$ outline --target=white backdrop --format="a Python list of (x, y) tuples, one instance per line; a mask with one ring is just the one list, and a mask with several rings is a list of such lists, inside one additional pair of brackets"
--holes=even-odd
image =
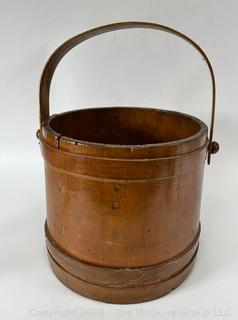
[[(237, 13), (238, 5), (236, 0), (129, 0), (125, 1), (107, 0), (40, 0), (0, 0), (0, 106), (1, 110), (0, 125), (0, 193), (1, 201), (0, 230), (0, 315), (2, 319), (196, 319), (238, 319), (237, 292), (238, 282), (237, 229), (238, 225), (237, 210), (238, 205), (237, 188), (238, 175), (237, 168), (238, 153), (236, 140), (238, 123), (237, 94), (238, 50), (237, 34), (238, 24)], [(143, 304), (122, 306), (110, 305), (90, 300), (75, 294), (60, 283), (50, 270), (46, 255), (43, 226), (46, 215), (45, 203), (43, 162), (34, 132), (39, 128), (38, 88), (41, 72), (46, 61), (54, 49), (67, 39), (90, 28), (109, 23), (128, 20), (156, 22), (170, 26), (186, 34), (200, 44), (208, 55), (214, 67), (217, 81), (217, 110), (215, 138), (221, 145), (220, 153), (213, 157), (212, 165), (206, 168), (201, 215), (202, 230), (199, 255), (193, 272), (179, 288), (161, 299)], [(51, 113), (77, 108), (93, 106), (128, 105), (164, 107), (189, 113), (209, 123), (211, 101), (211, 88), (208, 70), (203, 60), (192, 47), (171, 35), (153, 30), (123, 30), (100, 36), (84, 43), (70, 52), (61, 63), (53, 80), (51, 96)]]

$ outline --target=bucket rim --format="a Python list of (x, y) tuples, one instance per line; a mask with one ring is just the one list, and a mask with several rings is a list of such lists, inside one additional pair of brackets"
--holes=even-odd
[[(135, 149), (152, 148), (176, 146), (182, 144), (190, 142), (202, 136), (208, 132), (208, 126), (203, 121), (196, 117), (189, 114), (178, 111), (158, 108), (152, 107), (130, 106), (109, 106), (105, 107), (93, 107), (81, 108), (51, 115), (44, 121), (43, 128), (50, 131), (54, 135), (59, 138), (67, 141), (70, 143), (83, 146), (90, 146), (100, 148), (127, 149)], [(55, 130), (51, 126), (51, 121), (56, 118), (71, 113), (75, 113), (82, 112), (90, 110), (101, 110), (108, 109), (113, 109), (144, 110), (152, 112), (159, 112), (172, 114), (184, 117), (189, 119), (195, 122), (199, 125), (200, 129), (196, 133), (185, 138), (171, 141), (153, 143), (141, 144), (115, 144), (96, 142), (72, 138), (68, 136), (63, 135)]]

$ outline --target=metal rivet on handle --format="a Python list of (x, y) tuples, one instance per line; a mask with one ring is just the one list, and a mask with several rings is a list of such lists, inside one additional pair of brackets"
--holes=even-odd
[(214, 141), (211, 143), (211, 154), (216, 154), (219, 150), (220, 147), (219, 146), (218, 142)]

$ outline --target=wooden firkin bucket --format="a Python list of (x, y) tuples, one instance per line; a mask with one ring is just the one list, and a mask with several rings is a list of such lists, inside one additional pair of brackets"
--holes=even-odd
[[(59, 47), (49, 59), (43, 72), (40, 88), (40, 129), (37, 133), (45, 163), (47, 210), (47, 219), (45, 229), (49, 259), (53, 270), (58, 278), (67, 286), (78, 293), (94, 299), (112, 303), (135, 303), (154, 299), (163, 296), (179, 285), (191, 271), (197, 253), (200, 229), (199, 216), (204, 166), (207, 157), (210, 164), (211, 154), (217, 152), (219, 147), (217, 143), (212, 141), (215, 111), (215, 82), (213, 70), (207, 57), (200, 47), (190, 39), (176, 30), (158, 24), (141, 22), (124, 22), (104, 26), (90, 30), (72, 38)], [(61, 58), (72, 48), (85, 40), (102, 33), (125, 28), (146, 28), (163, 30), (180, 37), (188, 42), (200, 52), (209, 68), (212, 81), (212, 112), (209, 139), (207, 126), (198, 119), (182, 113), (149, 108), (121, 107), (82, 109), (49, 116), (49, 93), (52, 76)]]

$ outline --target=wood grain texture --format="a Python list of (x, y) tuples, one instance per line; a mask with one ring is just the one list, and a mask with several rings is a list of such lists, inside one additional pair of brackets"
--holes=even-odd
[[(75, 291), (92, 298), (115, 303), (130, 303), (149, 300), (164, 295), (180, 284), (190, 271), (197, 251), (200, 228), (199, 219), (203, 174), (208, 145), (206, 125), (196, 118), (181, 113), (143, 108), (127, 108), (116, 107), (103, 109), (89, 109), (85, 118), (85, 110), (50, 117), (39, 135), (42, 152), (45, 160), (47, 207), (47, 224), (46, 231), (48, 252), (52, 268), (61, 281)], [(107, 144), (102, 143), (113, 126), (106, 128), (109, 117), (121, 120), (114, 124), (121, 134), (112, 133)], [(94, 123), (91, 131), (87, 131), (91, 118), (96, 118), (101, 111), (100, 121)], [(123, 130), (119, 127), (123, 121)], [(132, 141), (138, 144), (131, 145)]]
[(54, 260), (49, 253), (48, 256), (52, 269), (59, 280), (68, 287), (72, 290), (86, 297), (108, 303), (120, 304), (124, 304), (139, 303), (153, 300), (161, 297), (169, 293), (177, 287), (184, 281), (191, 271), (193, 267), (197, 253), (197, 250), (196, 252), (188, 264), (179, 273), (171, 275), (171, 277), (167, 279), (157, 283), (153, 283), (148, 285), (142, 285), (134, 287), (119, 287), (107, 286), (88, 282), (74, 276), (66, 271)]

